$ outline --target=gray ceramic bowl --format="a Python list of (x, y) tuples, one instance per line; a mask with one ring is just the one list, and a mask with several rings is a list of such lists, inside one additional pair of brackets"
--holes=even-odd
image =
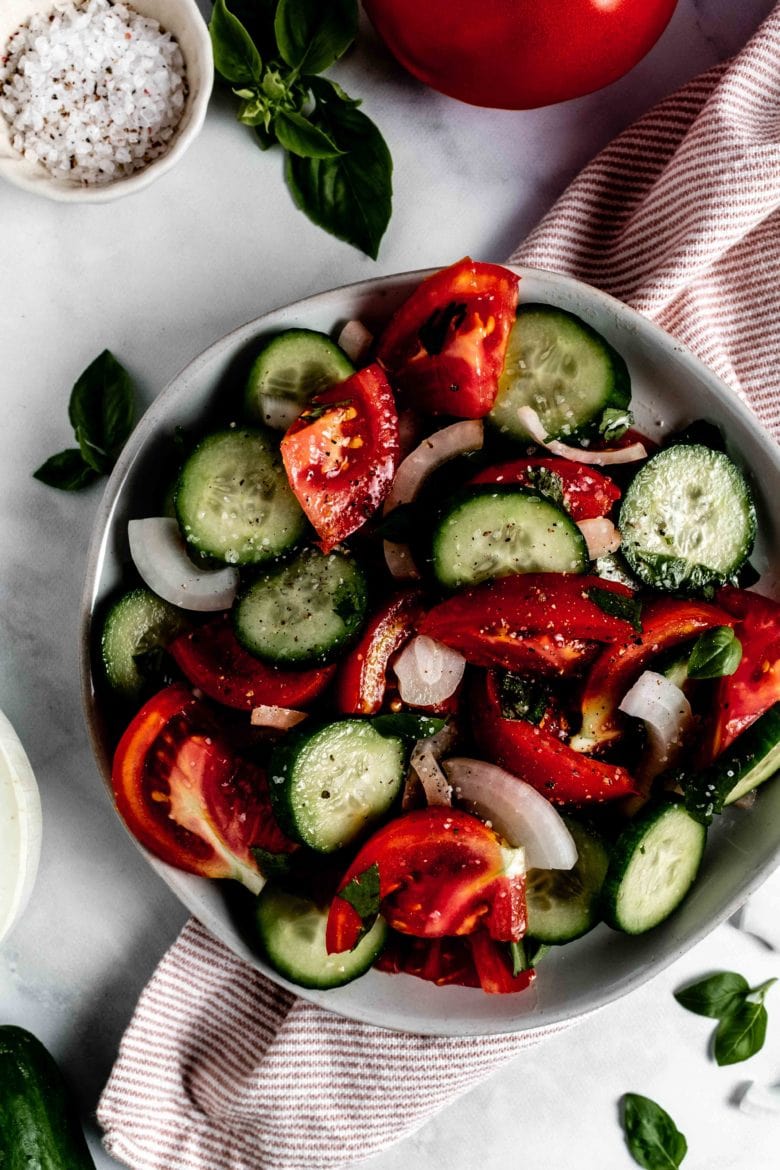
[[(131, 7), (141, 14), (155, 20), (178, 41), (187, 69), (188, 94), (181, 120), (165, 153), (131, 175), (103, 184), (86, 186), (70, 180), (54, 178), (41, 164), (27, 161), (12, 147), (8, 124), (0, 114), (0, 177), (23, 189), (56, 201), (102, 203), (139, 191), (170, 170), (183, 155), (200, 131), (204, 121), (214, 77), (213, 60), (208, 30), (195, 0), (130, 0)], [(52, 11), (55, 0), (0, 0), (0, 54), (14, 31), (32, 15)]]
[[(431, 985), (409, 976), (390, 976), (376, 972), (330, 993), (302, 990), (283, 981), (246, 947), (229, 914), (220, 885), (176, 871), (146, 854), (149, 861), (189, 910), (236, 953), (279, 983), (311, 1001), (353, 1018), (395, 1029), (444, 1035), (529, 1031), (579, 1017), (635, 989), (681, 955), (738, 908), (780, 862), (780, 782), (765, 785), (753, 810), (729, 810), (712, 829), (700, 877), (687, 901), (668, 921), (644, 936), (627, 938), (601, 925), (585, 937), (546, 956), (533, 989), (515, 996), (488, 996), (477, 990)], [(196, 359), (164, 390), (140, 422), (114, 470), (101, 505), (90, 550), (83, 604), (83, 695), (87, 721), (100, 771), (108, 784), (111, 763), (103, 716), (91, 674), (90, 644), (93, 613), (103, 597), (119, 584), (128, 557), (126, 528), (129, 518), (149, 514), (160, 494), (150, 492), (149, 481), (159, 485), (160, 454), (176, 426), (198, 425), (263, 334), (295, 325), (330, 331), (353, 316), (378, 327), (427, 273), (417, 272), (370, 281), (318, 295), (268, 314), (231, 333)], [(761, 591), (780, 597), (780, 532), (767, 504), (780, 498), (780, 451), (742, 402), (709, 370), (668, 335), (619, 302), (577, 281), (542, 271), (521, 269), (521, 300), (549, 302), (579, 314), (609, 339), (627, 361), (632, 375), (637, 426), (656, 436), (702, 416), (722, 426), (733, 456), (751, 475), (760, 501), (760, 533), (754, 561), (762, 572)]]

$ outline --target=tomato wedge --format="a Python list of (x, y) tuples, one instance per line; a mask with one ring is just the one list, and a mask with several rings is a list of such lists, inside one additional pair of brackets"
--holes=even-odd
[(594, 664), (587, 679), (581, 705), (583, 719), (581, 730), (572, 742), (580, 751), (594, 751), (621, 736), (623, 724), (618, 708), (624, 696), (642, 672), (657, 655), (682, 643), (699, 633), (718, 626), (733, 626), (736, 619), (722, 609), (703, 601), (662, 598), (648, 601), (642, 609), (642, 633), (606, 648)]
[(183, 685), (175, 684), (160, 692), (143, 707), (124, 732), (113, 759), (112, 782), (117, 809), (134, 836), (154, 855), (178, 868), (207, 877), (234, 878), (258, 893), (264, 881), (251, 850), (253, 845), (274, 853), (287, 852), (294, 848), (275, 823), (271, 809), (263, 770), (234, 753), (208, 707)]
[(381, 709), (387, 688), (387, 671), (391, 657), (414, 633), (415, 625), (423, 611), (419, 592), (406, 592), (398, 595), (385, 604), (370, 622), (361, 640), (347, 656), (340, 667), (336, 690), (338, 708), (342, 713), (364, 715), (376, 714)]
[(716, 709), (710, 741), (705, 748), (708, 762), (729, 746), (739, 734), (780, 699), (780, 605), (770, 599), (749, 591), (726, 587), (719, 590), (716, 597), (717, 603), (737, 620), (736, 633), (742, 645), (742, 657), (735, 673), (719, 679), (716, 697)]
[(501, 666), (507, 669), (547, 675), (570, 675), (591, 662), (598, 650), (593, 643), (623, 640), (634, 631), (628, 619), (606, 609), (597, 599), (633, 599), (633, 592), (624, 585), (596, 577), (547, 573), (528, 573), (499, 578), (462, 591), (430, 610), (420, 623), (419, 631), (459, 651), (472, 664), (482, 666)]
[(227, 615), (222, 615), (178, 637), (167, 648), (188, 681), (215, 701), (232, 708), (246, 710), (262, 705), (271, 705), (290, 708), (306, 706), (324, 690), (336, 670), (335, 666), (296, 671), (283, 669), (262, 662), (247, 651), (238, 643)]
[(475, 683), (471, 712), (475, 738), (486, 757), (534, 787), (552, 803), (559, 805), (599, 803), (637, 793), (637, 782), (624, 767), (606, 763), (575, 751), (548, 726), (538, 726), (524, 719), (508, 719), (503, 716), (495, 675), (490, 671)]
[(384, 826), (366, 842), (343, 878), (330, 909), (325, 942), (330, 953), (353, 949), (360, 936), (363, 924), (360, 913), (338, 893), (374, 866), (378, 867), (381, 913), (389, 925), (401, 933), (426, 938), (468, 934), (484, 926), (493, 938), (516, 942), (525, 931), (525, 886), (523, 852), (503, 845), (494, 831), (477, 818), (459, 810), (434, 806), (407, 813)]
[(478, 931), (468, 937), (471, 953), (479, 984), (484, 992), (491, 994), (510, 994), (525, 990), (535, 980), (535, 972), (533, 968), (523, 970), (514, 975), (507, 946), (495, 941), (485, 931)]
[(377, 356), (410, 405), (421, 412), (467, 418), (481, 418), (491, 410), (498, 391), (498, 380), (504, 364), (509, 333), (516, 314), (519, 278), (501, 266), (476, 262), (467, 257), (424, 280), (397, 311), (379, 341)]
[(394, 974), (402, 973), (412, 975), (440, 986), (453, 985), (479, 988), (480, 982), (473, 962), (469, 940), (472, 936), (448, 937), (432, 939), (424, 939), (392, 933), (384, 950), (374, 965), (377, 969)]
[(483, 470), (471, 480), (471, 484), (490, 483), (501, 483), (534, 486), (544, 482), (544, 475), (555, 475), (559, 479), (564, 503), (575, 522), (582, 520), (607, 516), (615, 502), (621, 498), (621, 490), (612, 479), (588, 465), (552, 456), (535, 456), (492, 466)]
[(281, 443), (281, 454), (291, 487), (318, 536), (322, 551), (327, 553), (360, 528), (382, 503), (390, 488), (399, 459), (398, 418), (393, 393), (382, 369), (374, 363), (318, 395), (290, 428)]

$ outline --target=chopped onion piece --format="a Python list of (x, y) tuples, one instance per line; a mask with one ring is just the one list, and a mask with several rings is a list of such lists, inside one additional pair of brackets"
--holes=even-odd
[(518, 418), (535, 442), (548, 449), (551, 453), (567, 459), (590, 465), (608, 465), (634, 462), (647, 457), (647, 451), (641, 441), (620, 449), (593, 451), (573, 447), (556, 440), (548, 440), (545, 430), (537, 412), (528, 405), (518, 408)]
[(645, 671), (627, 693), (619, 705), (619, 710), (644, 722), (647, 730), (649, 753), (644, 769), (645, 778), (651, 778), (659, 774), (671, 761), (681, 745), (683, 737), (691, 724), (692, 714), (690, 704), (681, 689), (669, 679), (653, 671)]
[(304, 400), (300, 400), (264, 394), (258, 399), (264, 423), (272, 429), (287, 431), (300, 415), (307, 404)]
[(302, 711), (273, 705), (259, 705), (251, 710), (251, 725), (285, 731), (295, 726), (307, 718), (307, 713)]
[(420, 578), (420, 573), (415, 563), (408, 544), (384, 540), (383, 545), (385, 560), (389, 571), (395, 580), (415, 580)]
[(460, 653), (424, 635), (417, 635), (408, 642), (393, 665), (393, 669), (398, 679), (400, 697), (404, 703), (418, 707), (434, 707), (452, 696), (461, 682), (465, 670), (466, 660)]
[[(436, 469), (458, 455), (481, 449), (484, 442), (484, 425), (481, 420), (465, 420), (446, 427), (423, 440), (399, 465), (389, 493), (384, 502), (382, 515), (387, 515), (401, 505), (411, 503), (416, 497), (425, 479)], [(391, 575), (397, 579), (417, 579), (420, 575), (407, 544), (384, 540), (384, 551), (386, 562)]]
[(354, 364), (358, 365), (366, 358), (373, 344), (374, 338), (372, 334), (361, 321), (354, 319), (347, 322), (341, 331), (337, 340), (337, 344)]
[(428, 805), (442, 805), (450, 807), (452, 802), (452, 790), (446, 778), (430, 745), (430, 740), (423, 740), (418, 742), (412, 754), (410, 762), (423, 787)]
[(482, 819), (488, 822), (512, 847), (524, 847), (528, 868), (571, 870), (576, 863), (578, 854), (574, 840), (560, 815), (551, 803), (533, 787), (515, 776), (494, 765), (478, 760), (463, 758), (453, 758), (444, 762), (444, 770), (453, 788), (456, 798)]
[(239, 580), (238, 570), (232, 566), (211, 570), (197, 567), (189, 558), (176, 520), (166, 516), (132, 520), (127, 524), (131, 556), (140, 576), (153, 592), (165, 600), (183, 609), (202, 612), (218, 611), (228, 609), (235, 599)]
[(742, 1112), (753, 1117), (764, 1117), (780, 1114), (780, 1084), (764, 1085), (754, 1081), (749, 1083), (739, 1101), (739, 1107)]
[(484, 426), (481, 420), (465, 420), (446, 427), (434, 433), (422, 441), (399, 465), (389, 493), (384, 502), (382, 514), (387, 515), (400, 505), (410, 503), (415, 499), (423, 482), (436, 469), (458, 455), (481, 449), (484, 442)]
[(620, 533), (612, 521), (605, 517), (596, 517), (582, 520), (578, 522), (578, 526), (584, 537), (586, 542), (589, 558), (594, 560), (615, 552), (619, 549), (621, 542)]

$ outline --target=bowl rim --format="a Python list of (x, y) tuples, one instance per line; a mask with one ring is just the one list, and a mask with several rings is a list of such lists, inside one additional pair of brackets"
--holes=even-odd
[[(176, 0), (176, 6), (184, 15), (193, 35), (200, 76), (196, 89), (190, 87), (187, 102), (182, 112), (182, 120), (187, 117), (187, 123), (180, 133), (175, 132), (171, 146), (161, 155), (129, 175), (101, 185), (80, 185), (63, 182), (36, 168), (36, 178), (29, 175), (23, 164), (25, 160), (17, 156), (0, 156), (0, 178), (22, 190), (56, 202), (94, 204), (106, 203), (142, 190), (173, 168), (186, 152), (203, 127), (214, 82), (214, 64), (208, 27), (195, 0)], [(37, 0), (30, 12), (52, 8), (55, 0)], [(189, 62), (177, 36), (188, 69)], [(125, 1), (133, 8), (133, 0)]]
[[(387, 289), (422, 280), (445, 266), (437, 266), (350, 282), (274, 307), (228, 332), (186, 363), (158, 394), (142, 416), (115, 464), (94, 519), (86, 561), (85, 580), (80, 606), (80, 683), (82, 707), (92, 751), (113, 806), (110, 757), (99, 733), (92, 667), (91, 627), (105, 536), (113, 511), (134, 461), (158, 427), (167, 402), (183, 378), (196, 375), (222, 351), (233, 352), (263, 328), (268, 319), (288, 310), (314, 308), (340, 294)], [(583, 1010), (546, 1011), (544, 1021), (512, 1018), (487, 1021), (475, 1018), (473, 1027), (446, 1028), (446, 1021), (414, 1022), (414, 1033), (443, 1036), (549, 1033), (591, 1015), (639, 988), (677, 960), (731, 916), (780, 864), (780, 836), (770, 861), (755, 868), (730, 898), (686, 936), (684, 944), (672, 946), (651, 964), (637, 967), (628, 977), (593, 996), (593, 1005)], [(573, 293), (582, 292), (650, 336), (653, 344), (671, 348), (684, 367), (718, 388), (718, 394), (748, 429), (752, 438), (775, 466), (780, 467), (780, 448), (743, 399), (689, 349), (655, 323), (616, 298), (576, 278), (544, 269), (504, 263), (504, 267), (523, 277), (537, 277), (552, 281)], [(304, 988), (292, 983), (248, 951), (237, 952), (229, 937), (213, 921), (206, 928), (253, 968), (298, 997), (335, 1014), (390, 1031), (411, 1031), (400, 1023), (388, 1023), (383, 1010), (333, 1001), (333, 993)], [(190, 913), (194, 915), (176, 882), (177, 872), (150, 854), (133, 836), (114, 806), (114, 813), (131, 840)]]

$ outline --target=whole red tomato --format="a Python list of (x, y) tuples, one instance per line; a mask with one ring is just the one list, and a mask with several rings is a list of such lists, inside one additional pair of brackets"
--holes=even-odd
[(416, 77), (444, 93), (474, 105), (512, 109), (526, 109), (556, 103), (594, 91), (621, 77), (647, 53), (667, 25), (678, 0), (363, 0), (366, 11), (393, 54)]

